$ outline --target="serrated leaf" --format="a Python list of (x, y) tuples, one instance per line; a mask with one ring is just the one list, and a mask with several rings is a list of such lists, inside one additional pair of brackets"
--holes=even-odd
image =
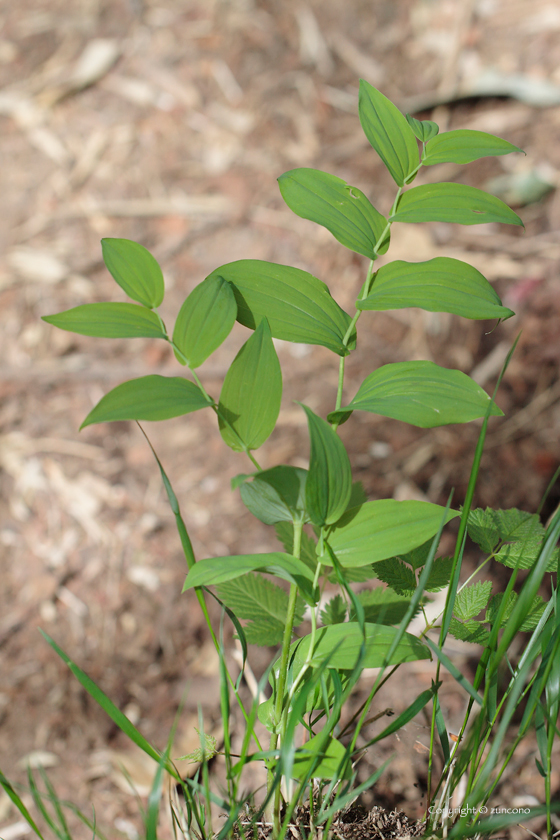
[(305, 405), (301, 404), (307, 416), (311, 445), (310, 462), (306, 488), (306, 508), (311, 521), (319, 526), (336, 522), (345, 511), (351, 496), (352, 478), (350, 462), (344, 445), (336, 433), (326, 421), (319, 417)]
[(401, 196), (396, 212), (390, 217), (390, 221), (414, 223), (438, 221), (470, 225), (497, 222), (523, 226), (522, 220), (501, 200), (490, 194), (471, 186), (454, 183), (437, 183), (424, 185), (412, 188)]
[(195, 730), (201, 739), (202, 743), (200, 747), (189, 753), (174, 760), (187, 760), (191, 762), (201, 762), (204, 760), (209, 761), (218, 753), (217, 740), (215, 736), (204, 733), (200, 734), (199, 730), (195, 726)]
[(291, 555), (278, 552), (210, 558), (198, 561), (188, 573), (182, 591), (199, 586), (220, 584), (240, 577), (250, 572), (258, 570), (273, 574), (282, 579), (297, 583), (303, 594), (309, 591), (309, 585), (314, 579), (313, 571), (302, 561)]
[(43, 316), (42, 320), (59, 328), (79, 334), (89, 336), (113, 338), (133, 338), (137, 337), (156, 338), (167, 338), (159, 319), (155, 313), (143, 306), (122, 302), (99, 303), (85, 304), (51, 316)]
[(453, 557), (442, 557), (434, 560), (425, 588), (426, 592), (436, 592), (446, 587), (450, 582), (453, 563)]
[(462, 623), (452, 616), (449, 627), (449, 633), (458, 640), (481, 645), (485, 645), (490, 637), (489, 631), (477, 621), (471, 620)]
[(523, 150), (507, 141), (486, 132), (466, 129), (460, 129), (443, 133), (433, 137), (427, 142), (422, 163), (428, 165), (450, 162), (461, 164), (466, 164), (487, 156), (496, 156), (508, 154), (512, 152), (523, 152)]
[(345, 355), (357, 345), (355, 329), (346, 347), (343, 340), (351, 323), (351, 317), (334, 301), (326, 284), (307, 272), (293, 267), (257, 260), (241, 260), (221, 266), (208, 276), (220, 276), (230, 283), (235, 296), (238, 308), (237, 320), (246, 327), (254, 330), (264, 317), (268, 319), (272, 337), (298, 343), (325, 346), (340, 355)]
[[(235, 614), (238, 618), (274, 620), (285, 625), (288, 603), (288, 595), (281, 587), (266, 579), (262, 575), (251, 572), (240, 577), (219, 584), (217, 588), (219, 597)], [(303, 620), (304, 604), (300, 598), (297, 603), (295, 620), (298, 625)]]
[(491, 514), (495, 526), (501, 539), (505, 541), (518, 541), (527, 538), (531, 538), (544, 537), (545, 529), (540, 520), (537, 514), (533, 514), (513, 508), (508, 510), (495, 510), (487, 509)]
[(376, 89), (364, 80), (360, 80), (359, 99), (359, 116), (362, 128), (370, 144), (378, 153), (398, 186), (402, 187), (407, 179), (419, 165), (419, 154), (417, 142), (413, 131), (404, 116), (395, 105)]
[(337, 594), (330, 600), (320, 612), (321, 621), (323, 625), (333, 625), (343, 623), (346, 619), (347, 611), (347, 607), (345, 602), (341, 595)]
[(406, 114), (406, 119), (418, 140), (425, 143), (433, 137), (437, 135), (439, 131), (439, 126), (434, 121), (428, 120), (420, 121), (408, 114)]
[(396, 558), (391, 558), (373, 564), (374, 574), (394, 590), (397, 594), (404, 595), (411, 595), (415, 590), (417, 586), (417, 580), (412, 570), (407, 566)]
[(164, 281), (160, 266), (148, 250), (138, 243), (127, 239), (109, 238), (101, 239), (103, 259), (107, 268), (117, 283), (129, 297), (149, 308), (156, 308), (162, 303), (164, 295)]
[(424, 543), (408, 552), (399, 554), (399, 559), (411, 566), (415, 571), (425, 565), (432, 547), (433, 540), (429, 539)]
[[(346, 411), (362, 410), (403, 421), (422, 428), (430, 428), (455, 423), (463, 423), (485, 416), (491, 397), (472, 379), (460, 371), (445, 369), (429, 361), (397, 362), (382, 366), (365, 378), (356, 395), (348, 405), (328, 415), (330, 423)], [(503, 412), (493, 403), (490, 414), (494, 416), (503, 416)]]
[[(500, 592), (492, 596), (488, 604), (485, 615), (485, 621), (489, 623), (493, 626), (496, 622), (503, 599), (505, 593)], [(500, 626), (504, 626), (509, 618), (512, 612), (518, 597), (516, 593), (512, 591), (509, 594), (508, 601), (504, 610), (501, 621)]]
[[(314, 540), (304, 531), (302, 530), (300, 552), (300, 558), (314, 573), (317, 565), (316, 544)], [(278, 522), (275, 526), (276, 536), (288, 554), (293, 554), (293, 532), (294, 530), (292, 522)]]
[(173, 342), (181, 353), (174, 352), (179, 362), (193, 368), (198, 367), (219, 347), (231, 331), (237, 316), (237, 304), (231, 287), (222, 277), (210, 276), (197, 286), (185, 300), (178, 314), (173, 334)]
[[(280, 409), (282, 390), (282, 376), (280, 366), (267, 320), (263, 319), (255, 331), (237, 354), (225, 377), (219, 401), (219, 424), (220, 432), (225, 443), (236, 451), (250, 450), (259, 448), (273, 431)], [(223, 418), (229, 422), (227, 426)]]
[(488, 508), (485, 510), (481, 509), (470, 510), (467, 521), (467, 529), (469, 537), (486, 553), (491, 553), (499, 542), (500, 538), (492, 515), (493, 511)]
[(254, 644), (262, 647), (269, 646), (275, 646), (282, 643), (284, 629), (284, 625), (276, 620), (270, 619), (259, 619), (248, 622), (243, 628), (247, 644)]
[(546, 608), (546, 603), (540, 595), (536, 595), (532, 603), (530, 609), (524, 621), (519, 629), (522, 632), (529, 632), (535, 629)]
[(158, 375), (150, 375), (125, 382), (108, 392), (87, 416), (79, 428), (84, 428), (89, 425), (104, 422), (131, 420), (158, 421), (180, 416), (209, 406), (209, 404), (197, 385), (180, 377), (166, 377)]
[(382, 267), (377, 271), (369, 296), (355, 303), (358, 309), (378, 311), (416, 307), (435, 312), (447, 312), (471, 319), (510, 318), (514, 312), (503, 306), (499, 297), (485, 277), (474, 267), (462, 261), (445, 257), (437, 257), (426, 262), (412, 263), (398, 260)]
[(457, 592), (454, 607), (454, 613), (456, 617), (464, 621), (475, 618), (486, 606), (491, 595), (492, 585), (492, 581), (480, 581), (476, 583), (465, 587)]
[(243, 483), (240, 489), (242, 499), (247, 508), (261, 521), (267, 524), (274, 524), (282, 521), (305, 520), (305, 491), (307, 476), (307, 471), (296, 467), (281, 465), (256, 474), (252, 481)]
[(380, 254), (385, 253), (389, 245), (388, 235), (380, 249), (375, 247), (387, 228), (387, 221), (373, 206), (364, 194), (358, 189), (347, 184), (344, 180), (328, 173), (308, 168), (298, 168), (285, 173), (278, 180), (282, 197), (290, 209), (299, 216), (317, 223), (328, 229), (339, 242), (352, 250), (373, 260)]
[(328, 541), (341, 565), (346, 568), (363, 566), (403, 554), (426, 542), (437, 533), (444, 517), (446, 522), (459, 515), (456, 511), (450, 510), (446, 513), (445, 508), (431, 503), (418, 501), (400, 501), (385, 499), (365, 503), (359, 507), (347, 511), (337, 523), (329, 536)]
[[(509, 568), (526, 570), (532, 568), (537, 561), (543, 544), (542, 539), (536, 538), (526, 538), (519, 542), (510, 543), (503, 545), (495, 555), (496, 560)], [(556, 571), (557, 567), (559, 552), (557, 548), (552, 553), (546, 568), (545, 572), (552, 572)]]
[[(410, 603), (410, 598), (397, 592), (390, 588), (377, 587), (358, 592), (357, 596), (364, 609), (365, 622), (388, 625), (399, 624), (408, 610)], [(355, 611), (351, 609), (350, 620), (356, 620)], [(419, 605), (416, 612), (420, 609)]]

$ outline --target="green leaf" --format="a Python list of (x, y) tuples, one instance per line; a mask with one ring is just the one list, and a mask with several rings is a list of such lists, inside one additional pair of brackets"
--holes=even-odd
[(449, 627), (449, 633), (456, 639), (474, 644), (485, 645), (488, 641), (490, 637), (489, 631), (480, 623), (474, 620), (470, 620), (462, 623), (452, 616)]
[(282, 521), (305, 520), (305, 489), (307, 477), (307, 471), (296, 467), (280, 465), (276, 467), (257, 473), (251, 482), (246, 482), (241, 485), (240, 491), (243, 502), (253, 515), (266, 524), (274, 524)]
[(137, 337), (158, 338), (166, 338), (166, 335), (156, 314), (142, 306), (135, 304), (120, 302), (107, 302), (82, 305), (51, 316), (45, 316), (41, 319), (61, 329), (84, 335), (97, 337), (118, 338), (133, 338)]
[[(358, 622), (346, 622), (319, 628), (316, 633), (313, 656), (311, 660), (312, 667), (316, 667), (328, 658), (329, 668), (352, 670), (358, 658), (363, 638)], [(390, 626), (365, 623), (366, 653), (362, 667), (381, 667), (398, 630)], [(429, 652), (423, 643), (411, 634), (405, 633), (387, 664), (391, 665), (430, 657)], [(308, 635), (292, 644), (291, 651), (297, 646), (293, 660), (293, 674), (298, 675), (307, 657), (312, 636)]]
[(300, 587), (304, 586), (306, 581), (313, 582), (314, 574), (304, 562), (291, 555), (275, 552), (269, 553), (209, 558), (198, 561), (188, 574), (183, 587), (183, 592), (194, 587), (208, 585), (216, 585), (232, 580), (252, 571), (261, 570), (291, 582), (297, 582)]
[(280, 409), (282, 390), (282, 378), (280, 366), (267, 320), (263, 319), (255, 331), (239, 351), (227, 373), (222, 388), (219, 404), (219, 422), (220, 432), (225, 443), (237, 452), (259, 448), (273, 431)]
[(341, 356), (345, 355), (356, 346), (356, 333), (354, 332), (347, 346), (342, 343), (352, 318), (334, 301), (326, 284), (305, 271), (288, 266), (257, 260), (241, 260), (221, 266), (209, 276), (220, 276), (230, 283), (235, 296), (238, 308), (237, 321), (254, 330), (263, 318), (267, 317), (273, 337), (293, 342), (325, 346)]
[(327, 228), (339, 242), (352, 250), (373, 260), (380, 253), (385, 253), (389, 245), (389, 237), (386, 236), (382, 247), (376, 250), (376, 245), (387, 229), (387, 221), (373, 206), (364, 194), (358, 189), (349, 185), (343, 179), (315, 169), (299, 168), (287, 172), (278, 179), (279, 186), (283, 199), (293, 212), (301, 217), (315, 222)]
[[(462, 423), (485, 416), (490, 398), (486, 392), (468, 376), (460, 371), (446, 369), (428, 361), (412, 361), (384, 365), (366, 377), (353, 400), (339, 411), (332, 412), (327, 418), (331, 421), (351, 410), (362, 410), (400, 420), (422, 428), (430, 428), (455, 423)], [(503, 416), (503, 412), (493, 403), (490, 415)]]
[(486, 511), (481, 508), (469, 511), (467, 522), (467, 529), (469, 537), (486, 553), (491, 553), (499, 542), (500, 538), (493, 516), (493, 511), (487, 507)]
[[(390, 588), (374, 587), (373, 589), (362, 590), (356, 594), (364, 609), (365, 622), (388, 625), (399, 624), (406, 613), (410, 604), (410, 599)], [(352, 609), (349, 617), (351, 621), (357, 619)]]
[(103, 259), (107, 268), (117, 283), (129, 297), (151, 309), (161, 305), (164, 295), (164, 281), (160, 266), (148, 250), (138, 243), (125, 239), (105, 238), (101, 240)]
[(496, 510), (486, 509), (490, 514), (501, 539), (505, 541), (522, 540), (526, 538), (531, 538), (544, 537), (545, 529), (541, 523), (538, 515), (530, 513), (513, 508), (508, 510)]
[[(300, 553), (300, 559), (311, 569), (314, 575), (317, 564), (316, 545), (315, 541), (304, 531), (302, 531)], [(293, 522), (280, 522), (275, 525), (276, 536), (288, 554), (293, 554)]]
[[(542, 538), (525, 538), (521, 541), (503, 545), (495, 555), (495, 559), (509, 568), (526, 570), (532, 568), (538, 560), (543, 544)], [(545, 571), (548, 572), (554, 572), (557, 568), (559, 553), (559, 549), (553, 549)]]
[[(234, 612), (238, 618), (273, 620), (285, 625), (288, 605), (288, 595), (282, 588), (266, 579), (261, 574), (249, 573), (239, 577), (222, 583), (217, 587), (219, 598)], [(299, 624), (303, 620), (304, 604), (300, 599), (297, 603), (295, 619), (295, 625)]]
[(250, 622), (243, 627), (247, 644), (252, 644), (263, 647), (274, 646), (281, 644), (283, 637), (285, 625), (274, 619), (257, 619)]
[[(320, 732), (308, 740), (303, 746), (296, 750), (291, 776), (295, 779), (302, 779), (306, 777), (314, 761), (320, 759), (316, 764), (312, 772), (312, 779), (331, 779), (339, 777), (341, 763), (345, 756), (346, 750), (342, 743), (333, 737), (328, 737), (325, 743), (325, 736)], [(351, 767), (350, 761), (345, 773), (341, 778), (348, 778)]]
[(158, 375), (151, 375), (128, 381), (116, 387), (103, 397), (87, 416), (80, 428), (96, 423), (127, 420), (158, 421), (184, 415), (209, 406), (209, 404), (199, 388), (194, 383), (180, 377), (166, 377)]
[(390, 221), (394, 221), (410, 223), (438, 221), (470, 225), (497, 222), (523, 226), (523, 222), (506, 204), (496, 197), (474, 187), (455, 183), (437, 183), (414, 187), (401, 196), (396, 212), (390, 217)]
[(320, 612), (321, 621), (323, 625), (333, 625), (343, 623), (346, 619), (347, 611), (347, 607), (341, 595), (337, 594), (330, 600)]
[(508, 318), (514, 315), (513, 311), (503, 306), (499, 297), (485, 277), (473, 267), (462, 261), (445, 257), (437, 257), (425, 262), (413, 263), (397, 260), (379, 269), (375, 276), (371, 291), (367, 298), (357, 301), (356, 305), (359, 310), (388, 310), (415, 307), (434, 312), (448, 312), (472, 319)]
[(364, 80), (360, 80), (359, 99), (359, 116), (362, 127), (369, 142), (379, 155), (397, 184), (401, 187), (419, 165), (419, 154), (417, 142), (413, 131), (404, 116), (394, 104)]
[(310, 464), (306, 487), (306, 507), (311, 521), (319, 526), (336, 522), (346, 509), (351, 496), (352, 484), (351, 466), (344, 444), (326, 421), (314, 414), (312, 410), (300, 403), (307, 416), (311, 443)]
[(425, 587), (426, 592), (436, 592), (446, 587), (450, 582), (453, 563), (453, 557), (444, 557), (435, 559)]
[(410, 595), (417, 589), (417, 581), (414, 572), (407, 566), (396, 558), (392, 558), (374, 563), (373, 569), (376, 576), (400, 595)]
[(406, 119), (418, 140), (424, 143), (437, 135), (439, 131), (439, 126), (434, 121), (428, 120), (420, 121), (408, 114), (406, 114)]
[(351, 495), (347, 507), (350, 508), (356, 507), (368, 501), (363, 485), (362, 481), (356, 481), (352, 483)]
[(422, 163), (428, 165), (450, 162), (461, 164), (466, 164), (487, 156), (495, 156), (508, 154), (512, 152), (523, 152), (523, 150), (507, 141), (486, 132), (466, 129), (460, 129), (443, 133), (428, 140)]
[[(503, 599), (505, 593), (500, 592), (492, 596), (488, 604), (485, 615), (485, 621), (489, 623), (493, 626), (496, 622)], [(518, 597), (516, 592), (512, 591), (509, 594), (508, 600), (502, 616), (500, 626), (505, 626), (512, 612)]]
[(480, 581), (472, 585), (465, 586), (457, 592), (454, 607), (454, 613), (456, 617), (464, 621), (475, 618), (487, 606), (492, 590), (492, 581)]
[(237, 316), (237, 306), (231, 286), (220, 276), (210, 276), (196, 287), (185, 300), (179, 312), (173, 334), (173, 341), (180, 353), (175, 352), (177, 359), (191, 368), (195, 368), (202, 364), (222, 343), (231, 331)]
[(202, 742), (200, 746), (190, 753), (189, 753), (174, 760), (187, 760), (191, 762), (197, 762), (210, 761), (218, 752), (217, 740), (215, 736), (204, 733), (201, 734), (199, 730), (195, 726), (195, 730), (199, 736), (200, 741)]
[(329, 537), (328, 541), (341, 565), (346, 568), (366, 565), (405, 553), (433, 538), (438, 531), (444, 516), (446, 522), (459, 515), (457, 511), (450, 510), (445, 515), (445, 508), (431, 503), (418, 501), (400, 501), (387, 499), (368, 502), (359, 507), (347, 511), (337, 523)]
[(415, 570), (420, 568), (425, 565), (432, 547), (433, 539), (430, 539), (421, 545), (405, 553), (400, 553), (398, 558), (409, 565)]

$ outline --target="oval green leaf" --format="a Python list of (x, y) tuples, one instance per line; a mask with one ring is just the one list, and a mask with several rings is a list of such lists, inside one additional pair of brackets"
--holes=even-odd
[(43, 320), (59, 328), (83, 335), (99, 337), (116, 338), (132, 338), (136, 337), (159, 338), (167, 337), (156, 314), (145, 307), (130, 303), (122, 302), (106, 302), (85, 304), (51, 316), (44, 316)]
[[(351, 403), (340, 410), (329, 415), (329, 419), (338, 419), (339, 414), (343, 417), (351, 410), (362, 410), (403, 421), (422, 428), (430, 428), (455, 423), (463, 423), (485, 416), (490, 402), (488, 394), (468, 376), (460, 371), (443, 368), (429, 361), (415, 361), (384, 365), (365, 379)], [(493, 403), (489, 415), (503, 416), (503, 412)]]
[(433, 137), (427, 142), (422, 163), (428, 165), (449, 162), (460, 164), (466, 164), (487, 156), (496, 156), (508, 154), (512, 152), (523, 152), (523, 150), (507, 141), (486, 132), (466, 129), (460, 129), (443, 133)]
[[(357, 622), (346, 622), (341, 624), (331, 625), (318, 629), (316, 633), (313, 657), (311, 662), (312, 666), (317, 666), (327, 659), (329, 668), (352, 670), (357, 661), (363, 640), (361, 629)], [(385, 663), (385, 659), (399, 628), (365, 622), (366, 652), (362, 667), (369, 668), (381, 667), (384, 663), (390, 665), (430, 658), (430, 652), (423, 643), (411, 634), (405, 633), (389, 660)], [(291, 646), (297, 648), (293, 661), (293, 672), (296, 676), (306, 662), (312, 635), (308, 635)]]
[(158, 421), (179, 416), (207, 407), (209, 404), (198, 387), (194, 383), (180, 377), (166, 377), (158, 375), (149, 375), (122, 383), (104, 396), (84, 420), (80, 428), (96, 423), (126, 420)]
[(416, 137), (405, 117), (393, 103), (364, 80), (360, 80), (359, 97), (359, 117), (364, 132), (371, 146), (377, 151), (396, 183), (401, 187), (417, 168), (419, 163), (419, 153)]
[(425, 143), (433, 137), (437, 135), (439, 131), (439, 126), (434, 121), (428, 120), (421, 121), (406, 113), (406, 119), (418, 140)]
[(371, 291), (367, 298), (357, 301), (356, 305), (359, 310), (386, 310), (416, 307), (435, 312), (448, 312), (472, 319), (508, 318), (514, 315), (513, 311), (503, 306), (499, 297), (485, 277), (474, 267), (462, 261), (445, 257), (438, 257), (425, 262), (413, 263), (398, 260), (380, 268), (376, 274)]
[(359, 507), (348, 510), (339, 521), (328, 538), (328, 542), (342, 566), (348, 568), (359, 567), (404, 554), (421, 545), (436, 535), (445, 516), (445, 523), (460, 514), (450, 509), (447, 513), (444, 507), (427, 502), (415, 501), (398, 501), (391, 499), (365, 502)]
[(308, 596), (314, 577), (313, 571), (297, 558), (291, 555), (280, 552), (210, 558), (198, 561), (188, 573), (183, 588), (183, 592), (193, 587), (215, 585), (238, 578), (249, 572), (260, 570), (297, 584)]
[(164, 295), (164, 281), (160, 266), (148, 250), (138, 243), (127, 239), (105, 238), (101, 240), (103, 259), (107, 268), (117, 283), (126, 293), (129, 297), (149, 308), (156, 308), (162, 303)]
[(226, 375), (221, 392), (219, 406), (219, 426), (222, 437), (226, 444), (236, 451), (245, 451), (259, 448), (273, 431), (280, 409), (282, 390), (282, 377), (279, 361), (272, 339), (268, 321), (264, 318), (236, 356)]
[(256, 474), (252, 481), (241, 484), (240, 490), (242, 499), (247, 508), (261, 521), (268, 525), (283, 521), (305, 520), (305, 489), (308, 471), (291, 466), (281, 465)]
[(439, 183), (419, 186), (410, 189), (401, 196), (396, 212), (390, 217), (390, 221), (413, 223), (439, 221), (470, 225), (497, 222), (523, 226), (522, 221), (506, 204), (496, 197), (474, 187), (455, 183)]
[(352, 250), (373, 260), (380, 254), (385, 253), (389, 245), (389, 236), (384, 237), (383, 243), (376, 248), (378, 242), (386, 231), (387, 221), (373, 206), (366, 196), (358, 189), (347, 184), (344, 180), (328, 173), (308, 168), (298, 168), (285, 173), (278, 180), (282, 197), (291, 210), (299, 216), (317, 223), (328, 229), (340, 243)]
[(231, 284), (238, 307), (237, 321), (253, 330), (266, 316), (273, 337), (293, 342), (325, 346), (339, 355), (347, 355), (356, 345), (356, 330), (346, 345), (342, 342), (351, 323), (351, 317), (334, 301), (326, 284), (305, 271), (288, 266), (257, 260), (242, 260), (220, 266), (210, 276), (221, 276)]
[(352, 478), (350, 462), (344, 445), (336, 433), (326, 421), (316, 415), (306, 406), (301, 404), (307, 415), (311, 447), (309, 471), (306, 486), (306, 507), (311, 521), (319, 526), (336, 522), (346, 509), (352, 492)]
[(306, 778), (313, 764), (312, 778), (317, 779), (349, 778), (352, 767), (351, 762), (346, 762), (344, 775), (340, 776), (342, 762), (345, 758), (346, 750), (342, 743), (331, 736), (326, 737), (321, 731), (304, 743), (303, 747), (299, 748), (295, 754), (291, 776), (294, 780)]
[(195, 368), (202, 364), (222, 343), (232, 330), (237, 314), (237, 306), (231, 286), (220, 276), (209, 276), (192, 291), (183, 303), (178, 315), (173, 334), (173, 341), (180, 353), (175, 352), (177, 359), (191, 368)]

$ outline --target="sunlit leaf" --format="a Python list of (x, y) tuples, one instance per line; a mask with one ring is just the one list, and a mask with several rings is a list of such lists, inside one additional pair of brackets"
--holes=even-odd
[(259, 519), (266, 524), (273, 524), (283, 521), (303, 520), (305, 507), (305, 489), (307, 477), (307, 471), (296, 467), (281, 465), (256, 474), (251, 481), (247, 481), (241, 485), (240, 490), (242, 499), (247, 508)]
[(496, 156), (508, 154), (512, 152), (522, 152), (523, 150), (507, 141), (486, 132), (466, 129), (461, 129), (446, 132), (432, 138), (427, 142), (423, 162), (426, 166), (440, 163), (451, 162), (459, 164), (465, 164), (487, 156)]
[(312, 410), (301, 404), (307, 416), (311, 446), (310, 462), (306, 488), (306, 508), (312, 522), (320, 526), (336, 522), (345, 510), (350, 499), (352, 487), (352, 478), (350, 462), (344, 445), (336, 433), (326, 421), (314, 414)]
[(209, 404), (197, 385), (181, 377), (166, 377), (158, 375), (150, 375), (125, 382), (115, 388), (103, 397), (82, 423), (81, 428), (97, 423), (114, 421), (131, 420), (158, 421), (180, 416), (209, 406)]
[(204, 362), (222, 343), (231, 331), (237, 317), (237, 306), (233, 292), (229, 284), (222, 277), (210, 276), (196, 287), (185, 300), (179, 312), (173, 334), (173, 341), (180, 352), (175, 354), (180, 362), (194, 369)]
[(406, 114), (406, 119), (418, 140), (425, 143), (433, 137), (437, 135), (439, 131), (439, 126), (434, 121), (428, 120), (424, 120), (422, 121), (415, 118), (408, 114)]
[(149, 308), (156, 308), (162, 303), (164, 295), (164, 281), (160, 266), (148, 250), (138, 243), (127, 239), (105, 238), (101, 240), (103, 259), (107, 268), (117, 283), (126, 293), (129, 297)]
[(396, 183), (401, 187), (419, 165), (419, 153), (416, 138), (412, 129), (404, 116), (394, 104), (364, 80), (360, 80), (359, 99), (359, 115), (361, 124), (367, 139), (380, 156)]
[(123, 302), (103, 302), (82, 305), (51, 316), (44, 316), (43, 320), (59, 328), (82, 335), (112, 338), (132, 338), (136, 337), (157, 338), (166, 338), (165, 333), (162, 328), (160, 320), (154, 312), (144, 306)]
[(390, 217), (391, 221), (412, 223), (438, 221), (471, 225), (498, 222), (523, 226), (523, 222), (504, 202), (490, 194), (471, 186), (454, 183), (437, 183), (414, 187), (401, 196), (396, 212)]

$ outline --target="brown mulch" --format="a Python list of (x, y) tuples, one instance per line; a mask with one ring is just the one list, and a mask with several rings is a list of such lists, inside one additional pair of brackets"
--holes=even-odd
[[(528, 156), (483, 160), (464, 169), (436, 167), (421, 175), (485, 186), (497, 176), (525, 176), (548, 183), (551, 190), (537, 202), (519, 207), (526, 231), (496, 227), (404, 226), (394, 232), (390, 259), (425, 259), (444, 254), (468, 261), (485, 273), (516, 317), (498, 326), (416, 311), (363, 315), (358, 352), (348, 360), (347, 393), (350, 397), (373, 366), (419, 357), (471, 373), (489, 392), (517, 332), (521, 338), (497, 399), (506, 417), (492, 422), (475, 504), (535, 510), (560, 460), (560, 287), (559, 106), (560, 15), (551, 0), (345, 0), (165, 0), (18, 1), (0, 8), (0, 134), (3, 223), (0, 227), (0, 665), (0, 768), (20, 783), (28, 760), (44, 764), (62, 796), (96, 809), (101, 826), (131, 838), (141, 827), (136, 801), (120, 769), (126, 755), (128, 774), (142, 795), (149, 789), (154, 768), (137, 756), (43, 641), (36, 628), (42, 627), (90, 674), (156, 746), (163, 747), (186, 684), (188, 691), (176, 754), (188, 754), (200, 705), (214, 726), (219, 672), (194, 598), (179, 595), (186, 570), (157, 469), (139, 430), (125, 422), (78, 431), (81, 421), (104, 393), (123, 380), (151, 373), (181, 373), (167, 348), (145, 340), (105, 342), (53, 330), (40, 317), (83, 303), (122, 298), (101, 262), (100, 237), (128, 237), (148, 246), (163, 266), (167, 291), (161, 315), (169, 322), (192, 287), (220, 264), (247, 257), (297, 265), (326, 281), (339, 304), (350, 310), (364, 275), (365, 261), (336, 243), (326, 231), (296, 217), (282, 204), (275, 178), (288, 169), (306, 165), (330, 171), (363, 189), (382, 212), (390, 206), (395, 187), (363, 137), (357, 117), (357, 80), (362, 75), (400, 105), (447, 128), (475, 128), (497, 133), (524, 149)], [(198, 557), (277, 549), (273, 533), (248, 515), (228, 481), (248, 465), (224, 447), (217, 430), (198, 415), (146, 427), (177, 491)], [(364, 414), (341, 428), (355, 471), (370, 497), (421, 498), (444, 503), (451, 489), (462, 502), (479, 425), (423, 430)], [(281, 462), (307, 466), (306, 425), (295, 398), (322, 412), (332, 409), (338, 362), (326, 349), (278, 343), (285, 389), (278, 427), (259, 454), (265, 467)], [(379, 766), (393, 751), (396, 757), (365, 804), (421, 818), (424, 806), (426, 722), (419, 718), (399, 736), (370, 750), (364, 765)], [(530, 744), (500, 794), (506, 806), (543, 797)], [(411, 686), (430, 687), (432, 672), (414, 662), (385, 688), (378, 705), (402, 711)], [(247, 331), (238, 326), (200, 373), (213, 396)], [(465, 701), (454, 681), (445, 679), (441, 706), (453, 732)], [(17, 822), (17, 813), (0, 795), (0, 833)], [(499, 75), (488, 95), (469, 96), (487, 70)], [(476, 653), (459, 645), (453, 656), (469, 673)], [(255, 650), (251, 658), (257, 677), (271, 651)], [(542, 513), (545, 520), (560, 501), (557, 485)]]

